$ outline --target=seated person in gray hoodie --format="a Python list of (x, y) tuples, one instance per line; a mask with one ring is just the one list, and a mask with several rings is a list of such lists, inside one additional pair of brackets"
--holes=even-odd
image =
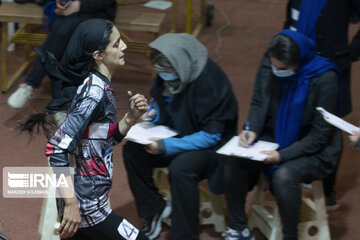
[[(155, 238), (161, 233), (161, 221), (171, 214), (172, 227), (171, 232), (171, 239), (199, 239), (198, 233), (199, 195), (198, 182), (204, 179), (208, 179), (210, 190), (214, 193), (219, 194), (223, 192), (223, 156), (216, 154), (216, 150), (222, 146), (227, 140), (236, 134), (238, 107), (231, 85), (226, 75), (216, 63), (208, 58), (206, 47), (190, 34), (165, 34), (149, 44), (151, 51), (150, 57), (154, 68), (158, 73), (153, 80), (150, 93), (153, 100), (152, 106), (157, 111), (152, 121), (157, 124), (165, 125), (176, 130), (179, 134), (178, 136), (154, 141), (149, 145), (145, 145), (129, 142), (124, 146), (123, 153), (130, 187), (134, 196), (139, 215), (145, 220), (143, 229), (150, 240)], [(153, 169), (167, 167), (169, 171), (169, 180), (171, 187), (172, 202), (167, 201), (159, 194), (152, 177)]]

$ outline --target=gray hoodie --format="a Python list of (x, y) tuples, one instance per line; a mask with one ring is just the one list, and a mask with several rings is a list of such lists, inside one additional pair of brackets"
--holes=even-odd
[(150, 47), (157, 50), (163, 54), (169, 61), (175, 70), (181, 80), (181, 84), (175, 93), (179, 93), (183, 91), (187, 85), (189, 83), (197, 79), (202, 72), (207, 62), (208, 58), (207, 50), (205, 46), (200, 43), (195, 37), (189, 34), (185, 33), (169, 33), (161, 36), (149, 44)]

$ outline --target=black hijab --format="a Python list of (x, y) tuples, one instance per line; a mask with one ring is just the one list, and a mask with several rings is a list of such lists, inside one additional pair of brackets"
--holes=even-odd
[(66, 109), (66, 104), (72, 100), (76, 92), (77, 88), (89, 74), (90, 70), (90, 65), (93, 59), (93, 53), (96, 51), (105, 49), (105, 48), (109, 41), (112, 27), (114, 26), (110, 21), (102, 19), (91, 19), (83, 22), (75, 29), (60, 62), (58, 62), (54, 55), (50, 52), (46, 51), (42, 46), (37, 48), (34, 50), (38, 53), (45, 71), (52, 81), (58, 81), (57, 86), (62, 86), (61, 89), (53, 89), (53, 91), (60, 91), (44, 109), (45, 112), (52, 113)]

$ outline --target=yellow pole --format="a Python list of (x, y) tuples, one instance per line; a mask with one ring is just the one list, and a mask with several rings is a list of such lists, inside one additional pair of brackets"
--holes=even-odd
[(8, 23), (6, 22), (2, 22), (2, 46), (1, 57), (2, 61), (1, 65), (2, 71), (2, 91), (4, 94), (7, 90), (8, 72), (8, 58), (7, 54), (8, 38)]
[(191, 34), (192, 32), (192, 25), (191, 27), (192, 21), (192, 0), (186, 0), (187, 7), (186, 22), (186, 30), (185, 28), (186, 33), (187, 33)]

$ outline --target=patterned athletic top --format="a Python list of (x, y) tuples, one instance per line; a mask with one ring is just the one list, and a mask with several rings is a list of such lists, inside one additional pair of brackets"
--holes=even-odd
[[(75, 166), (74, 186), (79, 206), (81, 217), (81, 227), (86, 227), (93, 226), (103, 221), (111, 212), (108, 202), (108, 192), (112, 185), (112, 172), (113, 166), (112, 159), (113, 145), (121, 141), (123, 137), (118, 129), (118, 124), (116, 120), (116, 105), (114, 92), (110, 82), (106, 77), (99, 73), (95, 72), (90, 74), (88, 78), (84, 80), (83, 84), (77, 88), (77, 92), (68, 111), (68, 117), (61, 125), (48, 142), (46, 146), (46, 154), (49, 158), (50, 166), (54, 167)], [(62, 217), (64, 209), (64, 200), (60, 198), (57, 201), (59, 216)], [(75, 159), (73, 164), (69, 159)]]

